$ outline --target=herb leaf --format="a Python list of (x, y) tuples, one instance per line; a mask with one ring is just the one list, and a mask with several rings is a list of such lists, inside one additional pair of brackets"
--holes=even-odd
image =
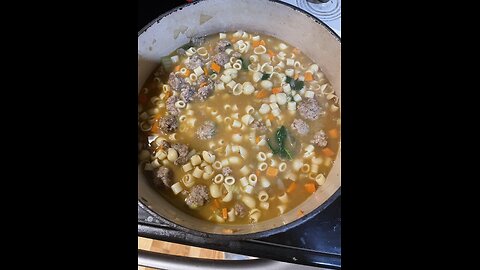
[(292, 80), (292, 78), (288, 76), (286, 76), (286, 78), (285, 82), (289, 84), (290, 84), (290, 83)]
[[(285, 126), (281, 126), (277, 131), (275, 135), (276, 140), (273, 140), (273, 142), (269, 139), (267, 139), (267, 143), (270, 148), (271, 149), (273, 154), (278, 154), (283, 158), (288, 159), (292, 159), (293, 157), (291, 151), (285, 148), (285, 142), (288, 137), (289, 139), (289, 136), (287, 130)], [(275, 147), (274, 144), (278, 144), (278, 147)]]
[(297, 79), (296, 81), (295, 79), (295, 84), (293, 88), (295, 90), (301, 90), (304, 86), (304, 81), (300, 81)]
[(248, 70), (249, 60), (248, 58), (245, 59), (241, 58), (240, 59), (242, 62), (242, 70)]
[(262, 80), (266, 80), (270, 78), (271, 74), (266, 73), (264, 74), (263, 75), (261, 79)]

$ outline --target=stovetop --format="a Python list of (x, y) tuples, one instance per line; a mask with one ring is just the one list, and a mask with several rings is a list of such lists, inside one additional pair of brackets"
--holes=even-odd
[(138, 235), (155, 239), (202, 247), (251, 256), (307, 265), (319, 266), (327, 268), (339, 269), (341, 265), (341, 195), (325, 209), (310, 220), (298, 226), (283, 233), (276, 234), (268, 237), (251, 240), (220, 242), (203, 238), (173, 229), (159, 220), (154, 218), (138, 205)]
[[(172, 228), (151, 216), (138, 205), (138, 235), (160, 240), (207, 248), (251, 256), (265, 258), (299, 264), (318, 266), (337, 269), (341, 268), (341, 197), (339, 197), (325, 209), (310, 220), (286, 232), (263, 238), (243, 241), (232, 241), (220, 243), (215, 241), (198, 237)], [(315, 0), (282, 0), (306, 10), (330, 26), (339, 36), (341, 35), (340, 16), (341, 5), (340, 0), (330, 0), (322, 4), (314, 4)], [(177, 6), (184, 4), (189, 1), (139, 1), (138, 30), (163, 13)]]

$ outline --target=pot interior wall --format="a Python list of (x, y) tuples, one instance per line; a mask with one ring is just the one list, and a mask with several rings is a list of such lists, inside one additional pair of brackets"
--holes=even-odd
[[(180, 46), (188, 42), (189, 38), (195, 35), (205, 35), (225, 31), (244, 30), (248, 32), (257, 32), (271, 35), (287, 42), (299, 48), (308, 56), (317, 63), (330, 81), (337, 94), (341, 96), (340, 75), (340, 42), (329, 30), (309, 16), (297, 10), (279, 3), (266, 0), (210, 0), (200, 1), (164, 16), (143, 31), (138, 38), (138, 90), (140, 90), (146, 79), (158, 64), (161, 57), (166, 55)], [(139, 200), (143, 201), (148, 207), (161, 216), (184, 227), (207, 233), (225, 234), (225, 229), (233, 229), (234, 234), (246, 234), (259, 232), (278, 227), (298, 219), (298, 210), (302, 210), (306, 215), (321, 205), (334, 193), (340, 188), (340, 150), (325, 184), (318, 189), (309, 199), (294, 209), (279, 217), (254, 224), (242, 225), (216, 225), (190, 216), (172, 206), (154, 190), (143, 175), (140, 167), (138, 173), (138, 188)]]

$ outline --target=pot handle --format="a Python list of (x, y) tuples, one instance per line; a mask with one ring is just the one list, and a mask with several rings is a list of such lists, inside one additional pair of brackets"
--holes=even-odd
[(138, 250), (138, 265), (153, 268), (174, 270), (178, 269), (187, 270), (209, 270), (213, 269), (218, 270), (232, 270), (239, 269), (262, 270), (289, 270), (293, 269), (304, 270), (312, 270), (327, 269), (317, 267), (294, 264), (264, 259), (236, 260), (220, 260), (197, 258), (188, 257), (165, 254), (139, 249)]

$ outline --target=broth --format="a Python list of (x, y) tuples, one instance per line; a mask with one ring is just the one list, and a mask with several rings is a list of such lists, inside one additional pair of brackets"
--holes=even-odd
[[(228, 33), (220, 33), (197, 39), (164, 57), (160, 66), (147, 80), (139, 95), (139, 132), (140, 152), (139, 161), (158, 192), (179, 209), (199, 218), (218, 223), (243, 224), (256, 222), (276, 217), (305, 201), (325, 180), (339, 148), (340, 130), (340, 116), (338, 99), (324, 74), (311, 60), (298, 49), (274, 37), (237, 31)], [(172, 146), (176, 143), (188, 145), (188, 151), (181, 145)]]

